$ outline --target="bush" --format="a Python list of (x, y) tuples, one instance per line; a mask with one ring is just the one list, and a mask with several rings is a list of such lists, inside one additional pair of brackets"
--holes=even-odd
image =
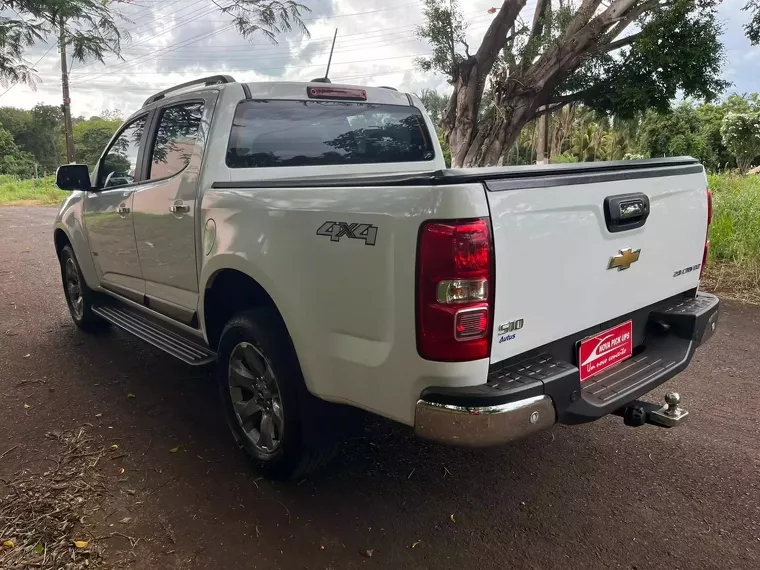
[(760, 176), (717, 175), (713, 174), (708, 176), (708, 182), (713, 194), (713, 220), (710, 232), (710, 259), (738, 264), (742, 266), (756, 268), (760, 263)]
[(14, 177), (10, 176), (0, 176), (0, 204), (4, 204), (23, 201), (30, 201), (42, 204), (59, 204), (70, 193), (59, 190), (55, 185), (54, 177), (26, 180), (18, 180)]

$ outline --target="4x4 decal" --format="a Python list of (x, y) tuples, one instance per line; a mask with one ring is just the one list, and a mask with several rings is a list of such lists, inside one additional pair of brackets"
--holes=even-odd
[(318, 228), (316, 235), (330, 237), (330, 241), (338, 242), (342, 237), (346, 237), (350, 239), (359, 239), (365, 241), (366, 245), (375, 246), (378, 227), (368, 224), (327, 221)]

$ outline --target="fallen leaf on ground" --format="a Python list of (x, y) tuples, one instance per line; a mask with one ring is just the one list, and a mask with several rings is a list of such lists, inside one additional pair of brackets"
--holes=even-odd
[(128, 393), (126, 398), (133, 399), (135, 398), (135, 394), (131, 393)]
[(454, 514), (451, 514), (450, 517), (450, 521), (451, 519), (452, 523), (456, 523), (455, 517)]
[(119, 448), (118, 444), (114, 444), (109, 447), (113, 450), (115, 450)]
[(119, 523), (124, 524), (128, 524), (133, 519), (130, 517), (125, 517), (119, 521)]
[(119, 469), (119, 474), (123, 474), (125, 471), (125, 470), (123, 467)]
[(29, 409), (31, 406), (29, 404), (25, 403), (23, 405), (24, 409)]
[(94, 417), (98, 418), (102, 417), (102, 413), (98, 413), (94, 415), (96, 416)]
[(171, 453), (177, 453), (179, 450), (179, 446), (172, 448), (168, 451)]
[(41, 554), (43, 553), (45, 549), (43, 545), (41, 544), (37, 544), (34, 549), (34, 552), (37, 554)]
[(9, 548), (13, 548), (15, 545), (13, 541), (11, 540), (7, 540), (2, 543), (3, 547)]
[(74, 545), (78, 548), (85, 548), (89, 545), (88, 541), (73, 541)]
[(29, 358), (31, 355), (32, 354), (27, 354), (23, 357), (25, 358)]
[(414, 548), (420, 544), (423, 541), (419, 540), (412, 543), (411, 548)]
[(373, 555), (373, 549), (368, 549), (360, 551), (360, 554), (368, 558), (372, 557)]

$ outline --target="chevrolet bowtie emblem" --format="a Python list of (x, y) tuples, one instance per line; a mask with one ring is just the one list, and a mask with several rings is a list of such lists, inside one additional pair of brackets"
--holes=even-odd
[(631, 264), (637, 262), (640, 256), (641, 249), (634, 251), (630, 248), (621, 249), (619, 254), (610, 258), (607, 270), (609, 270), (617, 268), (620, 271), (630, 268)]

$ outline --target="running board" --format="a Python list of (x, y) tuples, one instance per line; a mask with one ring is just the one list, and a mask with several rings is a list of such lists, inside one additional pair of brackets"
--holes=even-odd
[(101, 306), (92, 306), (92, 312), (113, 324), (179, 359), (191, 365), (204, 365), (215, 361), (217, 356), (214, 352), (198, 343), (184, 337), (157, 323), (140, 316), (134, 311), (124, 307)]

